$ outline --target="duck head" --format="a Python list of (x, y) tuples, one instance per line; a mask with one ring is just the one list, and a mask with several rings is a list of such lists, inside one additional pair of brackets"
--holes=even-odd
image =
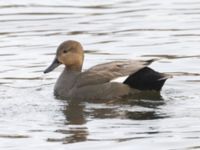
[(84, 58), (84, 54), (82, 45), (79, 42), (71, 40), (67, 40), (69, 41), (63, 41), (65, 42), (61, 43), (57, 49), (56, 56), (52, 63), (44, 72), (44, 73), (48, 73), (52, 71), (57, 67), (62, 64), (64, 64), (66, 68), (67, 69), (73, 71), (81, 71)]

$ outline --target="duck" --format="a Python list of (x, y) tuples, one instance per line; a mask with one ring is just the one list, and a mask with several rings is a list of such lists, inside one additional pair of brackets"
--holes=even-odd
[[(73, 99), (82, 100), (101, 100), (118, 99), (129, 96), (146, 91), (153, 91), (160, 92), (164, 84), (168, 78), (172, 77), (164, 73), (160, 73), (148, 67), (156, 59), (144, 60), (118, 60), (104, 63), (96, 65), (86, 70), (82, 70), (84, 59), (84, 51), (83, 47), (80, 42), (73, 40), (68, 40), (61, 43), (57, 48), (56, 55), (53, 61), (49, 67), (44, 71), (45, 74), (50, 72), (62, 64), (64, 68), (57, 80), (54, 87), (54, 95), (59, 98), (73, 100)], [(125, 77), (126, 77), (124, 81), (120, 83), (115, 80), (120, 77)]]

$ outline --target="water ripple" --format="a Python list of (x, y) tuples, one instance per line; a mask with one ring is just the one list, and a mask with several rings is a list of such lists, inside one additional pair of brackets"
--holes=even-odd
[[(94, 1), (90, 0), (80, 1), (65, 0), (51, 1), (17, 0), (13, 1), (0, 1), (0, 58), (1, 65), (0, 74), (0, 127), (1, 149), (13, 148), (22, 150), (39, 148), (40, 149), (88, 149), (124, 149), (166, 149), (199, 149), (200, 119), (199, 103), (200, 61), (200, 39), (199, 4), (198, 0), (185, 1), (177, 0), (162, 1), (158, 0), (149, 1), (145, 0), (124, 0)], [(135, 95), (135, 99), (125, 99), (121, 101), (111, 100), (104, 103), (92, 102), (79, 103), (54, 99), (53, 87), (62, 67), (44, 77), (41, 73), (51, 62), (54, 57), (57, 45), (63, 41), (69, 39), (77, 40), (82, 43), (86, 54), (85, 58), (84, 69), (96, 64), (112, 60), (120, 60), (138, 58), (142, 59), (159, 58), (150, 66), (156, 70), (174, 75), (172, 79), (168, 80), (160, 94)]]

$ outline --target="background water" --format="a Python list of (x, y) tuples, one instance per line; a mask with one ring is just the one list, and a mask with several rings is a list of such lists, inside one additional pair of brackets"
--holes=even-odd
[[(0, 7), (0, 149), (5, 150), (46, 150), (85, 149), (89, 150), (98, 149), (123, 149), (128, 150), (137, 149), (156, 149), (185, 150), (200, 149), (200, 34), (200, 0), (169, 0), (165, 1), (159, 0), (112, 0), (106, 1), (96, 0), (72, 1), (57, 0), (53, 1), (45, 0), (40, 1), (28, 0), (0, 0)], [(84, 103), (79, 104), (55, 99), (52, 92), (55, 81), (63, 67), (61, 67), (52, 73), (44, 76), (42, 72), (51, 62), (54, 56), (56, 48), (61, 42), (70, 39), (78, 40), (83, 44), (86, 51), (84, 69), (96, 64), (112, 60), (138, 58), (146, 59), (151, 58), (161, 58), (150, 66), (161, 72), (170, 72), (175, 74), (174, 78), (167, 81), (161, 93), (161, 97), (156, 100), (141, 98), (121, 102), (96, 104), (92, 103)]]

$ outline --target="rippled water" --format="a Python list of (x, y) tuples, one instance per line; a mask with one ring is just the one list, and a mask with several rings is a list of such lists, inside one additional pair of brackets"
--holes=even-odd
[[(80, 149), (133, 149), (158, 149), (183, 150), (200, 149), (200, 65), (200, 0), (185, 1), (181, 0), (170, 0), (166, 1), (156, 0), (117, 0), (103, 1), (95, 0), (74, 1), (70, 0), (66, 1), (62, 0), (53, 1), (43, 0), (38, 2), (31, 0), (9, 0), (0, 2), (0, 101), (0, 149), (18, 150), (31, 149), (49, 150)], [(128, 100), (98, 104), (85, 102), (81, 103), (63, 101), (55, 99), (52, 92), (55, 81), (62, 69), (61, 68), (46, 76), (41, 73), (52, 61), (57, 46), (63, 41), (69, 39), (78, 40), (83, 44), (86, 51), (86, 55), (84, 67), (86, 69), (92, 65), (111, 60), (134, 58), (160, 58), (151, 67), (162, 72), (169, 72), (174, 74), (174, 78), (167, 81), (161, 93), (161, 97), (144, 97), (133, 100)]]

